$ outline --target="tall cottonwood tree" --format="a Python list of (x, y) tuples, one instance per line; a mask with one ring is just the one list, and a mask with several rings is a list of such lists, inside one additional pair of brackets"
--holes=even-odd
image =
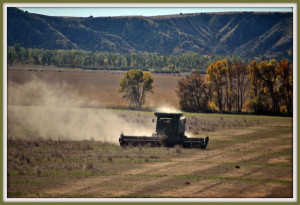
[(236, 87), (235, 91), (236, 97), (236, 103), (238, 112), (240, 112), (242, 110), (245, 99), (245, 93), (248, 88), (248, 77), (247, 68), (247, 64), (240, 61), (239, 62), (235, 62), (233, 68), (234, 78), (236, 81)]
[(282, 60), (279, 64), (274, 58), (268, 62), (266, 61), (262, 61), (258, 64), (254, 61), (250, 62), (248, 69), (249, 75), (249, 79), (251, 83), (249, 94), (250, 99), (247, 104), (249, 108), (256, 112), (263, 113), (272, 113), (277, 114), (281, 112), (280, 107), (284, 104), (287, 110), (291, 115), (292, 111), (292, 68), (289, 64), (287, 60)]
[(118, 91), (123, 94), (123, 98), (124, 98), (130, 101), (130, 102), (134, 107), (139, 109), (145, 102), (145, 96), (147, 92), (153, 93), (153, 77), (150, 73), (146, 72), (141, 71), (143, 70), (137, 69), (138, 70), (133, 69), (126, 72), (119, 83), (119, 87)]
[(249, 65), (247, 69), (248, 69), (248, 74), (251, 85), (250, 95), (253, 97), (257, 97), (258, 96), (261, 84), (259, 83), (261, 83), (259, 67), (258, 68), (258, 63), (254, 59)]
[(192, 112), (207, 111), (208, 102), (209, 98), (209, 93), (207, 89), (207, 85), (205, 82), (205, 76), (199, 73), (194, 73), (189, 76), (187, 76), (178, 81), (178, 84), (176, 92), (179, 98), (179, 104), (181, 109)]
[(227, 108), (230, 112), (231, 111), (233, 104), (234, 95), (233, 88), (234, 72), (233, 63), (230, 61), (228, 61), (226, 79), (226, 85), (225, 83), (226, 91), (226, 102)]
[(267, 63), (265, 62), (261, 62), (258, 64), (254, 59), (249, 65), (247, 68), (250, 85), (251, 85), (248, 94), (250, 99), (247, 103), (247, 107), (255, 112), (262, 112), (266, 109), (264, 105), (264, 99), (262, 83), (261, 68)]
[(281, 98), (282, 98), (288, 112), (291, 113), (292, 113), (293, 107), (293, 69), (292, 67), (286, 59), (283, 59), (276, 67), (276, 71), (275, 69), (276, 75), (276, 79), (280, 85), (279, 86), (279, 91)]
[(210, 85), (213, 91), (214, 91), (213, 94), (216, 98), (219, 110), (222, 111), (223, 109), (223, 93), (224, 87), (226, 83), (226, 76), (228, 68), (226, 60), (219, 60), (214, 63), (213, 63), (208, 67), (206, 73), (207, 71), (206, 79), (207, 81)]
[(263, 93), (264, 93), (271, 102), (272, 103), (268, 103), (271, 105), (271, 111), (274, 113), (278, 113), (279, 111), (279, 95), (278, 84), (276, 80), (276, 75), (275, 68), (276, 70), (277, 61), (274, 59), (273, 59), (268, 62), (270, 63), (265, 63), (265, 61), (262, 61), (260, 64), (260, 70), (262, 78)]

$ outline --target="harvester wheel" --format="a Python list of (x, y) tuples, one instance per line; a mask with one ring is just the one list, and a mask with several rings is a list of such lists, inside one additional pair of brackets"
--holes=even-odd
[(209, 140), (209, 139), (208, 135), (205, 139), (203, 149), (205, 149), (208, 144)]

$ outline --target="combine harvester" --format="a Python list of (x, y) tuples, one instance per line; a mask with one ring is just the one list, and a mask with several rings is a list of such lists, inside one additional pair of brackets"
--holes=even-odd
[(174, 147), (175, 145), (179, 145), (185, 148), (200, 148), (205, 149), (209, 141), (209, 137), (203, 138), (188, 138), (185, 134), (185, 129), (186, 119), (183, 115), (183, 113), (167, 113), (155, 112), (155, 116), (157, 117), (156, 132), (152, 134), (152, 137), (144, 136), (127, 136), (122, 133), (119, 138), (119, 142), (121, 146), (139, 146), (137, 145), (145, 146), (158, 147), (162, 146), (169, 147)]

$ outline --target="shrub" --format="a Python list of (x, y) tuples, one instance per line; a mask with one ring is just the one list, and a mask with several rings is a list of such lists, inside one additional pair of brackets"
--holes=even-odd
[(35, 172), (34, 171), (35, 175), (40, 176), (42, 172), (39, 167), (36, 167)]
[(109, 162), (113, 163), (113, 161), (112, 157), (109, 157), (107, 158)]
[(82, 151), (86, 151), (94, 149), (93, 148), (90, 143), (89, 144), (86, 140), (82, 146)]
[(93, 170), (94, 168), (94, 167), (92, 162), (89, 162), (83, 166), (83, 170), (86, 170), (84, 171), (89, 170)]
[(175, 152), (178, 153), (182, 153), (182, 151), (183, 149), (181, 145), (175, 145)]
[(51, 157), (56, 158), (61, 158), (62, 160), (63, 156), (62, 153), (60, 151), (56, 150), (52, 152), (51, 153)]

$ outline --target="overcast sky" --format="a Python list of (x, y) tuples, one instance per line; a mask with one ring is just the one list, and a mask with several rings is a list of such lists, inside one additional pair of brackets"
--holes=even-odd
[(190, 8), (189, 7), (183, 8), (157, 7), (159, 8), (150, 7), (134, 8), (132, 7), (128, 8), (110, 7), (94, 8), (96, 7), (91, 8), (87, 7), (83, 8), (75, 7), (17, 7), (25, 11), (29, 11), (27, 12), (33, 13), (42, 14), (50, 16), (61, 16), (84, 17), (88, 17), (92, 15), (93, 17), (114, 16), (128, 16), (133, 15), (152, 16), (173, 14), (186, 13), (192, 13), (215, 12), (226, 12), (235, 11), (272, 12), (293, 12), (292, 7), (261, 7), (257, 8), (251, 7), (241, 7), (237, 8), (229, 7), (225, 8), (211, 7), (202, 8), (198, 7)]

